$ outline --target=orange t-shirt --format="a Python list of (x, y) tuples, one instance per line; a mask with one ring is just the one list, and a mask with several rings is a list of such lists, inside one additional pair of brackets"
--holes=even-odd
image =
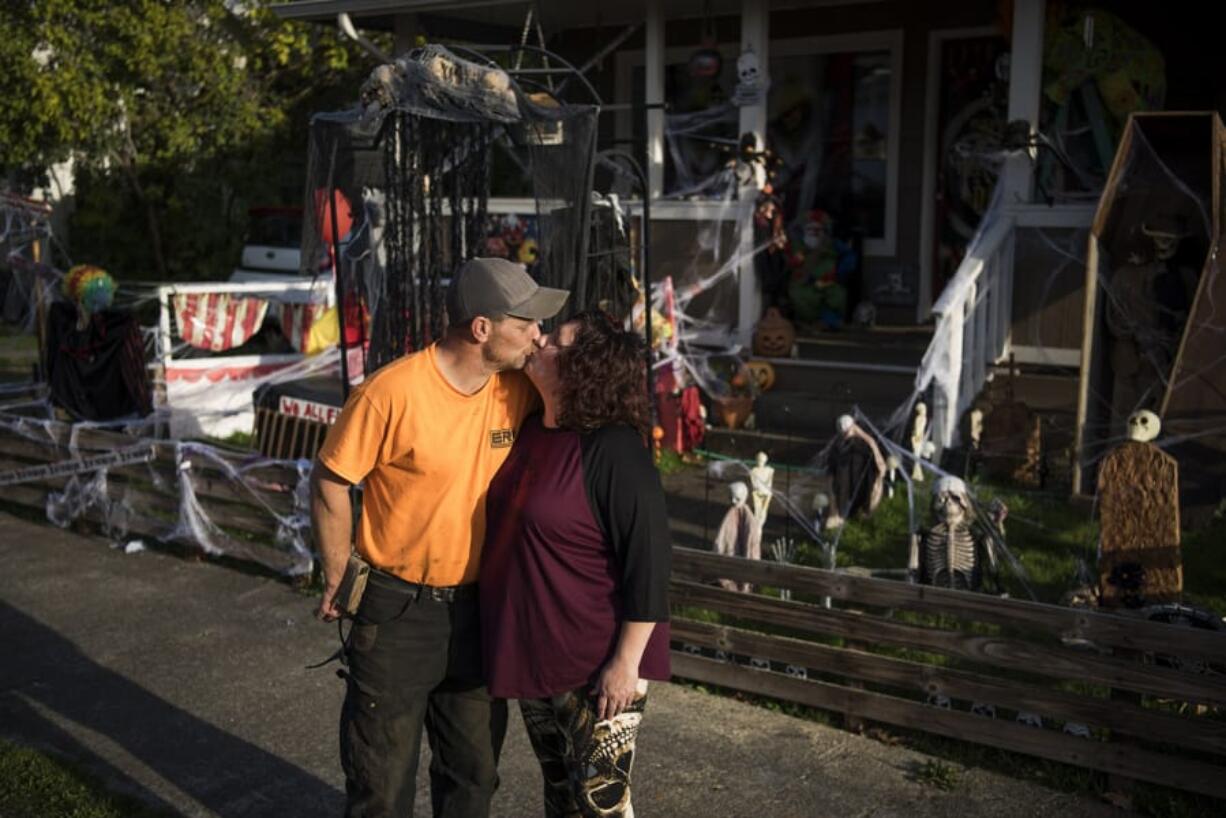
[(466, 396), (450, 384), (438, 369), (435, 345), (383, 367), (352, 394), (319, 453), (319, 462), (350, 483), (364, 482), (363, 508), (357, 536), (357, 551), (374, 566), (411, 582), (437, 586), (463, 585), (477, 580), (485, 526), (485, 504), (488, 485), (505, 459), (524, 418), (539, 402), (534, 388), (521, 372), (496, 373), (478, 392)]

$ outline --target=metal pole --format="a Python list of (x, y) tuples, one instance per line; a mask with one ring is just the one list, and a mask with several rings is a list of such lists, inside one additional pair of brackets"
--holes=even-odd
[[(654, 386), (654, 358), (652, 346), (652, 318), (650, 265), (651, 261), (650, 234), (651, 214), (651, 193), (649, 184), (642, 188), (643, 200), (642, 226), (640, 231), (643, 289), (645, 305), (645, 330), (647, 365), (646, 384), (651, 411), (651, 420), (653, 429), (658, 420), (658, 409)], [(644, 160), (649, 158), (648, 141), (644, 141)], [(645, 106), (644, 113), (645, 120), (650, 109)]]

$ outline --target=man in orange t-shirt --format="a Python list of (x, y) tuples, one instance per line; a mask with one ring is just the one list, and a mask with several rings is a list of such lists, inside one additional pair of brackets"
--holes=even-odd
[(363, 483), (362, 509), (355, 550), (374, 567), (346, 647), (348, 686), (340, 724), (341, 759), (346, 776), (347, 816), (412, 816), (421, 734), (426, 729), (432, 750), (431, 785), (435, 816), (484, 818), (497, 781), (496, 764), (506, 727), (506, 705), (490, 698), (483, 681), (476, 585), (485, 526), (485, 498), (488, 485), (507, 455), (523, 419), (538, 403), (535, 391), (520, 371), (540, 338), (539, 322), (558, 313), (569, 293), (538, 286), (521, 266), (499, 258), (465, 262), (454, 276), (447, 295), (448, 330), (440, 342), (385, 366), (354, 391), (319, 453), (312, 481), (312, 521), (324, 568), (325, 588), (317, 615), (328, 622), (340, 616), (334, 600), (350, 551), (352, 520), (350, 486)]

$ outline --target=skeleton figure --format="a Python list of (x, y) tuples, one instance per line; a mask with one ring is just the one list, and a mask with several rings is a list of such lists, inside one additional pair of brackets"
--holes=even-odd
[(774, 468), (768, 465), (768, 458), (765, 452), (758, 452), (756, 458), (756, 466), (750, 469), (753, 510), (760, 529), (765, 525), (767, 515), (773, 494), (773, 480)]
[(914, 410), (913, 423), (910, 438), (911, 449), (914, 457), (914, 463), (911, 478), (918, 483), (924, 480), (923, 471), (920, 461), (923, 455), (923, 450), (928, 424), (926, 403), (917, 402)]
[(922, 584), (966, 590), (980, 590), (983, 582), (983, 559), (987, 558), (989, 571), (994, 577), (997, 563), (994, 546), (987, 534), (972, 527), (970, 516), (972, 506), (966, 484), (956, 477), (943, 477), (936, 482), (933, 489), (932, 510), (937, 519), (936, 524), (923, 533), (919, 541), (913, 543), (909, 569)]

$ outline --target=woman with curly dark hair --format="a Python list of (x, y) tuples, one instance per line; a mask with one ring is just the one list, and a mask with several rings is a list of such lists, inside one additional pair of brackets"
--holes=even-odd
[(509, 456), (490, 485), (487, 501), (487, 530), (479, 582), (486, 680), (492, 696), (519, 699), (525, 725), (544, 774), (545, 816), (632, 816), (630, 778), (636, 738), (646, 699), (647, 680), (669, 679), (668, 586), (671, 548), (662, 488), (646, 443), (649, 420), (643, 341), (600, 312), (585, 312), (571, 319), (543, 338), (524, 370), (542, 395), (543, 412), (526, 420)]

